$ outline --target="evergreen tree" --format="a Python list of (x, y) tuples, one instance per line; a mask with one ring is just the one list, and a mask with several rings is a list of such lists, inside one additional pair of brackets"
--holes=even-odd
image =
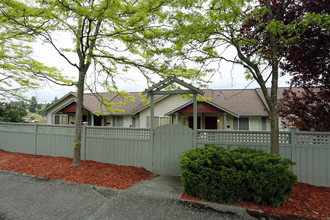
[(29, 112), (34, 113), (38, 112), (37, 111), (37, 107), (38, 105), (37, 100), (35, 96), (32, 96), (31, 99), (29, 107)]
[(18, 104), (0, 103), (0, 121), (7, 122), (24, 122), (24, 121), (23, 117), (27, 115), (27, 113), (25, 107), (22, 107), (22, 105)]

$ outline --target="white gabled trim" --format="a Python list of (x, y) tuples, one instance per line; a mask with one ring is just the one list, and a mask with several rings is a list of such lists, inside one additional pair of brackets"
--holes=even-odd
[(41, 111), (41, 113), (45, 112), (49, 109), (55, 106), (61, 101), (65, 99), (69, 96), (71, 95), (75, 97), (76, 97), (74, 93), (75, 92), (69, 92), (69, 93), (59, 99), (58, 100), (58, 101), (52, 104), (46, 108)]
[(233, 116), (238, 118), (241, 117), (237, 114), (235, 114), (235, 113), (228, 110), (222, 107), (217, 105), (217, 104), (214, 103), (209, 101), (204, 101), (207, 103), (213, 106), (214, 107), (215, 107)]
[[(65, 103), (57, 108), (53, 109), (55, 110), (53, 111), (52, 112), (53, 115), (55, 111), (56, 112), (60, 110), (58, 109), (64, 108), (75, 102), (76, 103), (75, 99), (76, 97), (75, 93), (73, 92), (71, 92), (67, 94), (61, 98), (55, 103), (54, 103), (41, 111), (41, 112), (45, 112), (53, 107), (57, 107), (55, 106), (59, 104), (58, 103), (64, 100), (71, 95), (74, 97), (73, 99), (66, 103)], [(88, 110), (88, 111), (94, 115), (93, 111), (89, 108), (84, 105), (83, 107)]]
[[(205, 103), (207, 103), (214, 107), (219, 109), (223, 111), (224, 112), (239, 118), (239, 115), (236, 114), (228, 110), (217, 105), (212, 102), (208, 101), (205, 101)], [(182, 105), (179, 107), (165, 114), (167, 116), (172, 114), (178, 111), (183, 108), (184, 108), (190, 105), (191, 104), (193, 104), (193, 101), (190, 101), (188, 102), (183, 105)]]
[[(133, 116), (148, 108), (149, 106), (150, 108), (150, 104), (148, 104), (144, 106), (131, 114)], [(156, 100), (155, 100), (154, 104), (155, 104), (164, 99), (168, 97), (169, 96), (171, 95), (165, 95), (163, 96), (162, 96)]]
[(54, 114), (59, 111), (59, 110), (68, 106), (74, 102), (75, 102), (74, 98), (73, 100), (71, 100), (63, 105), (58, 107), (59, 108), (54, 109), (54, 111), (52, 111), (52, 114)]

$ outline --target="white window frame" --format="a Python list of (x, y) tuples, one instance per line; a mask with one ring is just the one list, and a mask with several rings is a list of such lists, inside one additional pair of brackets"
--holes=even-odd
[[(56, 124), (56, 118), (58, 115), (59, 119), (59, 124), (57, 125), (68, 125), (69, 123), (69, 116), (70, 115), (66, 114), (56, 113), (58, 114), (54, 114), (54, 124)], [(66, 124), (63, 124), (63, 117), (66, 117)]]
[(250, 117), (249, 120), (249, 130), (252, 131), (261, 131), (262, 129), (262, 117)]
[(132, 127), (132, 116), (123, 116), (123, 127)]
[[(160, 120), (165, 118), (168, 119), (168, 123), (167, 124), (172, 124), (172, 117), (170, 116), (154, 116), (154, 128), (155, 128), (159, 127), (160, 123)], [(150, 128), (150, 116), (146, 116), (146, 127)], [(166, 125), (166, 124), (162, 124), (165, 125)]]

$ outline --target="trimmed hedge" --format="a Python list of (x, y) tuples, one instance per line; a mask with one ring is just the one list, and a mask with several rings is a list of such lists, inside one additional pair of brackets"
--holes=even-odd
[(223, 203), (233, 203), (241, 201), (252, 201), (258, 204), (265, 205), (270, 205), (274, 207), (279, 207), (293, 191), (293, 186), (297, 181), (297, 176), (288, 167), (294, 164), (290, 159), (282, 157), (278, 155), (270, 154), (262, 150), (252, 149), (244, 147), (233, 149), (206, 144), (204, 148), (191, 149), (183, 153), (181, 157), (182, 179), (185, 192), (189, 195), (197, 197), (201, 199)]

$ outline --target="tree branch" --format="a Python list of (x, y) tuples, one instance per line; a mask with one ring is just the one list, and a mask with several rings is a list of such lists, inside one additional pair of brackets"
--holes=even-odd
[(286, 92), (282, 99), (278, 105), (278, 109), (282, 106), (285, 100), (288, 96), (290, 92), (292, 89), (294, 82), (294, 81), (295, 80), (291, 79), (290, 87), (289, 88)]

